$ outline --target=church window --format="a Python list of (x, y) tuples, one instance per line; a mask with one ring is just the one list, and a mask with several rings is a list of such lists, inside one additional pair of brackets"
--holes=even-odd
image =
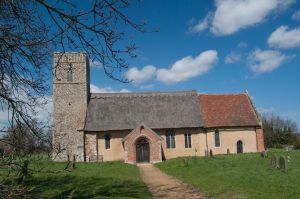
[(105, 149), (110, 149), (110, 135), (105, 135)]
[(67, 82), (72, 82), (73, 80), (73, 71), (71, 66), (67, 71)]
[(191, 139), (191, 134), (190, 133), (186, 133), (184, 134), (185, 142), (185, 148), (192, 148)]
[(215, 139), (215, 147), (220, 147), (220, 135), (219, 130), (215, 130), (215, 135), (214, 133)]
[(167, 148), (175, 148), (175, 134), (173, 130), (168, 130), (166, 134), (166, 144)]

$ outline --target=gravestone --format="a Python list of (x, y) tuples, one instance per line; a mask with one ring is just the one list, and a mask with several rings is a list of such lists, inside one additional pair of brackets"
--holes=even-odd
[(277, 155), (273, 155), (271, 158), (271, 165), (273, 169), (275, 169), (279, 168), (279, 163), (278, 156)]
[(267, 152), (266, 151), (262, 151), (261, 154), (262, 159), (263, 158), (267, 158)]
[(228, 148), (227, 150), (227, 155), (229, 155), (230, 154), (230, 150)]
[(284, 156), (280, 156), (279, 161), (279, 167), (281, 171), (286, 172), (287, 170), (287, 161), (285, 157)]
[(213, 153), (212, 149), (210, 149), (209, 154), (210, 157), (213, 157)]

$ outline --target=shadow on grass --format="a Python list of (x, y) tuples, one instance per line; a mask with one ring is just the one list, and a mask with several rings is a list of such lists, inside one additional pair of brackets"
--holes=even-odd
[(150, 198), (148, 190), (142, 182), (125, 180), (114, 178), (92, 177), (79, 177), (67, 175), (65, 176), (60, 176), (51, 176), (35, 177), (28, 180), (28, 185), (35, 187), (32, 192), (33, 195), (40, 198), (67, 198), (73, 190), (73, 198)]

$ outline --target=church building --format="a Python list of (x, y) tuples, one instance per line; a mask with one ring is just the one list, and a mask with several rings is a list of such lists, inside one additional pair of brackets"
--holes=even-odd
[(154, 163), (167, 159), (186, 156), (204, 156), (210, 153), (217, 154), (227, 154), (260, 152), (264, 150), (264, 142), (262, 126), (260, 118), (250, 97), (247, 92), (236, 94), (200, 94), (195, 91), (163, 92), (119, 93), (90, 93), (89, 60), (85, 53), (54, 53), (54, 62), (53, 99), (54, 106), (53, 157), (54, 161), (66, 161), (71, 158), (76, 158), (76, 161), (110, 161), (119, 160), (129, 163), (149, 162)]

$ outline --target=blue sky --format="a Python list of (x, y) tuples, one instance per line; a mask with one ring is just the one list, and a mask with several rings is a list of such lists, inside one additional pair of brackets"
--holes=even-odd
[(134, 21), (148, 20), (147, 29), (159, 29), (158, 33), (141, 33), (128, 29), (128, 38), (133, 40), (138, 47), (136, 59), (127, 59), (131, 69), (124, 72), (124, 76), (133, 81), (128, 84), (121, 83), (106, 77), (101, 68), (97, 67), (91, 67), (91, 87), (93, 92), (118, 92), (123, 91), (138, 92), (188, 90), (196, 90), (200, 93), (240, 93), (247, 90), (253, 98), (256, 106), (260, 112), (277, 114), (284, 117), (292, 119), (300, 126), (300, 70), (299, 66), (300, 60), (299, 52), (300, 46), (300, 2), (292, 0), (267, 0), (263, 1), (245, 0), (230, 0), (216, 1), (206, 0), (196, 1), (188, 0), (156, 1), (144, 0), (132, 4), (126, 12)]
[[(119, 27), (127, 33), (126, 38), (120, 45), (126, 45), (133, 41), (139, 49), (135, 50), (138, 58), (126, 60), (130, 67), (127, 71), (121, 74), (133, 82), (125, 84), (111, 79), (105, 75), (103, 69), (91, 62), (91, 92), (138, 92), (196, 90), (200, 93), (241, 93), (247, 90), (252, 97), (257, 109), (264, 114), (274, 114), (294, 120), (300, 129), (300, 70), (299, 66), (300, 60), (300, 2), (293, 0), (177, 0), (143, 0), (141, 1), (133, 1), (125, 12), (135, 22), (148, 20), (147, 30), (159, 29), (154, 33), (140, 33), (125, 25)], [(7, 114), (0, 114), (0, 126), (6, 123)], [(78, 1), (77, 6), (84, 8), (89, 6), (83, 1)], [(51, 112), (53, 103), (49, 103), (45, 108)], [(46, 118), (44, 110), (38, 118)]]

